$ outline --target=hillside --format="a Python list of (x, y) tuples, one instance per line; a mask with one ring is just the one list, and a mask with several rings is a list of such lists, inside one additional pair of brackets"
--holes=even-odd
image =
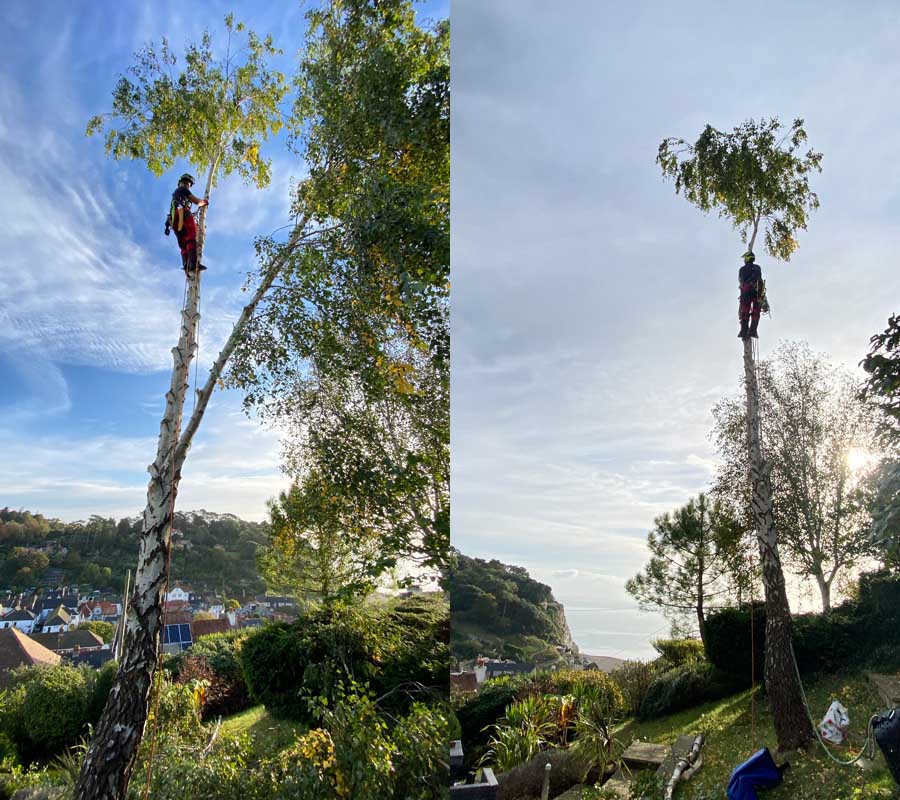
[(563, 608), (554, 598), (550, 587), (532, 579), (524, 568), (470, 557), (454, 551), (454, 566), (448, 579), (451, 604), (451, 653), (455, 659), (466, 660), (479, 656), (502, 657), (542, 664), (580, 662), (577, 647), (572, 640)]
[[(127, 569), (133, 570), (137, 562), (140, 517), (116, 519), (92, 516), (89, 520), (67, 523), (35, 513), (4, 508), (0, 512), (0, 589), (20, 590), (33, 587), (81, 584), (96, 588), (120, 588)], [(229, 514), (218, 514), (202, 510), (176, 513), (173, 529), (172, 581), (190, 583), (202, 588), (235, 594), (261, 592), (265, 586), (257, 573), (256, 551), (267, 539), (266, 524), (245, 521)]]

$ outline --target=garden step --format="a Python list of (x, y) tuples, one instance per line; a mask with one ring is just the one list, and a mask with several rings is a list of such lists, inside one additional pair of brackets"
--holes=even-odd
[(867, 672), (866, 675), (870, 682), (874, 684), (880, 696), (888, 705), (893, 707), (900, 704), (900, 679), (895, 675), (890, 675), (872, 672)]
[(625, 751), (622, 757), (624, 762), (630, 767), (635, 768), (659, 767), (670, 753), (671, 749), (670, 745), (633, 741)]
[(670, 749), (664, 760), (657, 770), (656, 775), (659, 778), (665, 783), (671, 778), (678, 760), (688, 755), (692, 748), (696, 737), (693, 735), (680, 735)]

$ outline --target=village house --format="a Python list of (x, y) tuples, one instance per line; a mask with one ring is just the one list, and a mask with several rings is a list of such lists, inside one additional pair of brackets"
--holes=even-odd
[(0, 629), (0, 689), (8, 684), (10, 671), (23, 666), (50, 665), (60, 664), (61, 657), (27, 636), (18, 629), (12, 627)]
[(21, 608), (17, 608), (6, 613), (0, 620), (0, 630), (14, 628), (25, 634), (31, 634), (36, 626), (37, 617), (35, 613), (27, 609)]
[(45, 647), (49, 650), (60, 655), (68, 655), (76, 652), (88, 652), (96, 650), (108, 649), (101, 638), (94, 632), (84, 629), (75, 629), (59, 632), (45, 632), (32, 634), (29, 638)]
[(72, 624), (73, 617), (69, 613), (63, 605), (59, 605), (56, 609), (49, 613), (42, 623), (41, 628), (41, 633), (53, 634), (68, 631)]

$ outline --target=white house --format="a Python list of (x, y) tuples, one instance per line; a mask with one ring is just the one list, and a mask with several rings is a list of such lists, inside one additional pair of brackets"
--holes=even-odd
[(189, 600), (190, 596), (188, 592), (181, 588), (176, 586), (167, 593), (166, 598), (166, 602), (179, 601), (184, 601), (186, 604)]
[(26, 609), (17, 609), (9, 612), (0, 619), (0, 629), (9, 628), (15, 628), (23, 633), (28, 634), (33, 632), (36, 622), (36, 615), (32, 612)]
[(42, 627), (42, 632), (52, 634), (68, 631), (74, 620), (64, 606), (60, 605), (44, 620)]

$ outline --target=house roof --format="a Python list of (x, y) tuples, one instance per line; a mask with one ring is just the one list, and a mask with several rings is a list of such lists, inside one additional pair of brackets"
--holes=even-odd
[(113, 616), (119, 614), (117, 604), (113, 602), (97, 600), (82, 603), (79, 610), (83, 614), (90, 615), (95, 608), (99, 608), (102, 616)]
[(26, 609), (16, 609), (9, 612), (1, 618), (4, 621), (33, 621), (36, 615), (32, 612)]
[(32, 634), (30, 638), (52, 651), (57, 652), (64, 650), (72, 650), (76, 648), (91, 648), (102, 647), (104, 643), (101, 637), (92, 631), (85, 629), (76, 629), (57, 633), (44, 633)]
[(48, 617), (43, 624), (44, 626), (61, 625), (68, 625), (72, 622), (72, 617), (63, 605), (59, 605)]
[(92, 650), (90, 651), (83, 651), (76, 653), (70, 653), (65, 656), (66, 661), (75, 665), (87, 664), (97, 669), (107, 662), (113, 659), (113, 654), (112, 650)]
[(45, 647), (14, 628), (0, 629), (0, 686), (4, 685), (8, 680), (9, 671), (21, 666), (31, 666), (39, 664), (55, 665), (60, 662), (60, 656)]
[(185, 624), (189, 624), (193, 622), (192, 613), (188, 611), (175, 611), (169, 610), (164, 615), (165, 625)]
[(194, 620), (192, 624), (194, 637), (195, 639), (201, 636), (217, 633), (225, 633), (232, 629), (227, 617), (222, 618)]

